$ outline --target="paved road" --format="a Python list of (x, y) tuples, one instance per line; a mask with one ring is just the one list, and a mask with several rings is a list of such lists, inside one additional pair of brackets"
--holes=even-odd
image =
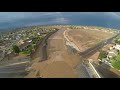
[(90, 78), (88, 71), (86, 70), (86, 66), (83, 64), (81, 64), (77, 66), (76, 69), (79, 76), (79, 78)]
[(29, 61), (25, 60), (27, 61), (18, 61), (14, 60), (16, 61), (10, 61), (6, 62), (5, 60), (5, 62), (1, 62), (0, 65), (0, 78), (22, 78), (26, 75), (27, 75), (28, 72), (25, 70), (28, 66), (29, 68), (29, 63), (30, 65)]
[(88, 58), (99, 50), (106, 45), (110, 43), (111, 43), (111, 42), (114, 38), (114, 37), (118, 37), (116, 36), (120, 35), (120, 33), (119, 33), (113, 37), (108, 39), (96, 45), (96, 46), (86, 50), (87, 51), (85, 51), (81, 53), (80, 54), (81, 57), (84, 58)]
[(25, 70), (28, 66), (29, 65), (25, 63), (23, 64), (16, 65), (4, 67), (0, 67), (0, 78), (22, 78), (26, 75), (28, 74)]
[(92, 63), (94, 67), (95, 67), (97, 71), (100, 75), (101, 76), (103, 77), (101, 78), (120, 78), (120, 76), (119, 76), (112, 72), (107, 68), (106, 69), (106, 65), (105, 64), (99, 65), (98, 65), (94, 63)]

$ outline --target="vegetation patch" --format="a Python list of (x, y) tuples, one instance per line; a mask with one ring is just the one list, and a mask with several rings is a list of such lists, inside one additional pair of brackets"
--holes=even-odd
[(117, 57), (111, 59), (112, 65), (113, 67), (119, 70), (120, 70), (120, 52)]
[(32, 39), (32, 43), (35, 44), (36, 44), (44, 38), (41, 36), (37, 36), (39, 37), (35, 37)]
[(29, 50), (25, 50), (20, 52), (23, 54), (28, 55), (32, 54), (31, 53), (31, 51)]
[(116, 39), (120, 39), (120, 35), (119, 34), (116, 38)]
[(106, 58), (106, 52), (105, 51), (101, 51), (98, 58), (100, 59), (105, 58)]
[(18, 46), (17, 45), (13, 45), (12, 50), (13, 48), (13, 52), (19, 54), (20, 50)]
[(120, 44), (120, 40), (115, 40), (115, 43)]

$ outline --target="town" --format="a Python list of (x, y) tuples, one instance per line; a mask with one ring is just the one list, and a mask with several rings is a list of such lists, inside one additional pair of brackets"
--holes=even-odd
[(28, 56), (34, 51), (37, 46), (37, 45), (47, 34), (56, 30), (55, 28), (47, 28), (43, 26), (42, 27), (40, 26), (32, 26), (34, 27), (23, 28), (19, 30), (14, 31), (2, 32), (0, 34), (0, 61), (9, 60), (13, 59), (13, 57), (17, 56), (13, 54), (23, 54), (27, 56)]

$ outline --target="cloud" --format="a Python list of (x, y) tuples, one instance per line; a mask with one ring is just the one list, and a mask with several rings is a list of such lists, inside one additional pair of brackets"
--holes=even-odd
[(59, 17), (61, 18), (57, 18), (52, 21), (52, 22), (62, 24), (68, 24), (69, 22), (70, 21), (66, 19), (63, 17)]
[(109, 18), (120, 19), (120, 12), (80, 12), (80, 14), (89, 15), (94, 15), (98, 16), (99, 15)]
[(38, 18), (42, 18), (44, 15), (44, 17), (47, 16), (45, 17), (50, 16), (55, 16), (59, 14), (60, 13), (52, 12), (0, 12), (0, 20), (1, 24), (3, 22), (13, 22), (18, 21), (24, 19)]
[(59, 24), (68, 24), (69, 22), (69, 20), (65, 18), (63, 14), (61, 13), (63, 12), (56, 12), (56, 14), (57, 14), (55, 19), (52, 20), (52, 22)]

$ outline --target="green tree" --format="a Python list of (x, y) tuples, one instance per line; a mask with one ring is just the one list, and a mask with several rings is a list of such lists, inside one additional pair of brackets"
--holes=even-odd
[(106, 52), (105, 51), (101, 51), (98, 58), (101, 59), (106, 57)]
[(19, 54), (20, 50), (18, 46), (16, 45), (14, 45), (13, 48), (12, 48), (15, 53)]
[(120, 44), (120, 41), (116, 40), (115, 39), (115, 43), (116, 43)]

